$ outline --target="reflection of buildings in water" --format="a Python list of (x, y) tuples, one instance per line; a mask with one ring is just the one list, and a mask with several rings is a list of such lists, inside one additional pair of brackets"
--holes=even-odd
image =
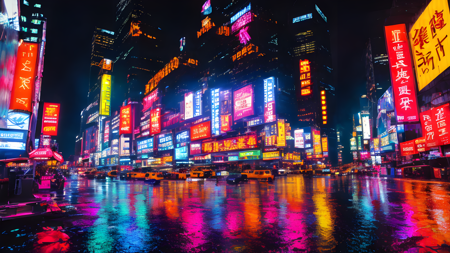
[(184, 229), (186, 234), (191, 241), (190, 244), (186, 245), (185, 251), (189, 251), (207, 242), (207, 240), (203, 232), (207, 229), (203, 219), (205, 208), (204, 210), (201, 196), (202, 194), (201, 190), (197, 189), (192, 189), (190, 185), (188, 188), (189, 193), (187, 197), (186, 194), (183, 194), (184, 197), (182, 201), (183, 203), (183, 209), (181, 210), (182, 226)]
[(331, 213), (329, 201), (327, 195), (325, 184), (325, 178), (315, 178), (313, 182), (313, 194), (312, 198), (315, 206), (315, 210), (314, 215), (316, 216), (317, 224), (317, 230), (316, 232), (319, 238), (317, 245), (319, 251), (324, 251), (331, 250), (335, 248), (337, 243), (333, 235), (334, 229), (334, 221), (335, 217)]
[(432, 204), (431, 209), (433, 219), (436, 223), (436, 226), (439, 233), (434, 234), (433, 237), (436, 241), (435, 243), (438, 245), (447, 244), (448, 238), (450, 238), (450, 226), (449, 228), (450, 220), (450, 207), (448, 193), (443, 186), (439, 185), (431, 185), (431, 200)]
[(241, 231), (243, 227), (243, 223), (244, 219), (243, 214), (243, 208), (241, 204), (241, 199), (239, 198), (235, 198), (229, 197), (226, 202), (226, 210), (227, 214), (225, 218), (226, 222), (226, 229), (224, 229), (223, 234), (224, 238), (228, 238), (235, 239), (241, 238), (242, 234)]

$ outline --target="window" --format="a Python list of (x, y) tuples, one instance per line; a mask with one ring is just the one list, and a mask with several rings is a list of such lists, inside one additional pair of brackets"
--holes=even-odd
[(41, 4), (35, 4), (34, 7), (37, 8), (41, 8)]
[(270, 174), (270, 171), (265, 171), (265, 174)]
[(25, 32), (27, 32), (27, 27), (22, 27), (22, 31)]
[(38, 40), (38, 38), (36, 37), (31, 37), (31, 40), (29, 41), (33, 42), (37, 42)]
[(30, 29), (31, 33), (36, 34), (38, 33), (38, 29), (32, 28)]
[(25, 0), (23, 1), (24, 5), (29, 6), (29, 4), (27, 0)]
[(26, 22), (26, 17), (25, 16), (21, 16), (21, 20), (22, 22)]
[(32, 18), (31, 23), (38, 25), (40, 25), (41, 24), (41, 20), (35, 19), (33, 19)]

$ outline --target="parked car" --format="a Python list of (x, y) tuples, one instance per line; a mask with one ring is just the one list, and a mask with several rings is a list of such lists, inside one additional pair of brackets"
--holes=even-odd
[(269, 169), (265, 169), (267, 170), (246, 170), (243, 172), (241, 174), (249, 179), (257, 179), (261, 181), (266, 181), (271, 182), (273, 181), (275, 177)]
[(117, 170), (112, 170), (108, 172), (107, 175), (109, 177), (117, 177), (118, 175)]
[(100, 171), (96, 173), (94, 177), (96, 178), (94, 179), (106, 179), (106, 174), (107, 176), (106, 172)]
[(241, 174), (231, 174), (233, 175), (229, 175), (226, 179), (226, 182), (229, 184), (238, 184), (246, 181), (247, 178), (245, 177)]

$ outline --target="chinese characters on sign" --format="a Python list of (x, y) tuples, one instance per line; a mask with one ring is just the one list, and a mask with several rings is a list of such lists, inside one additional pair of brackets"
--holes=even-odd
[(219, 99), (220, 93), (220, 89), (212, 89), (211, 91), (211, 95), (212, 121), (212, 134), (215, 135), (219, 135), (220, 133), (220, 119), (219, 115), (220, 109), (220, 97)]
[(14, 78), (14, 83), (11, 94), (10, 109), (16, 109), (23, 110), (31, 112), (32, 97), (35, 81), (36, 70), (36, 66), (38, 50), (38, 44), (22, 42), (19, 46), (17, 56), (16, 66)]
[[(211, 141), (202, 143), (202, 149), (203, 153), (210, 153), (230, 151), (243, 149), (247, 149), (256, 148), (256, 134), (249, 134), (251, 135), (240, 136), (221, 140), (217, 141)], [(191, 154), (192, 152), (192, 144), (191, 146)]]
[(232, 56), (232, 60), (235, 61), (235, 60), (239, 60), (243, 57), (250, 54), (257, 52), (258, 52), (258, 46), (255, 46), (255, 45), (251, 43), (243, 47), (243, 49), (242, 49)]
[(450, 15), (448, 1), (432, 0), (414, 24), (409, 32), (409, 38), (411, 43), (419, 91), (425, 87), (450, 66), (450, 38), (450, 26), (448, 23), (450, 20)]
[(278, 129), (277, 142), (277, 147), (285, 147), (286, 145), (286, 128), (284, 119), (278, 119), (277, 124)]
[(119, 133), (120, 135), (125, 134), (130, 134), (132, 133), (132, 129), (131, 110), (131, 105), (129, 105), (121, 107), (120, 114), (120, 126)]
[(197, 33), (197, 38), (198, 38), (202, 35), (207, 32), (213, 27), (216, 25), (210, 21), (212, 20), (208, 17), (207, 17), (203, 20), (202, 21), (202, 27), (199, 32), (198, 30)]
[(275, 78), (273, 77), (269, 77), (271, 78), (264, 79), (264, 115), (265, 123), (267, 123), (274, 122), (276, 119), (275, 106)]
[(98, 114), (105, 116), (109, 116), (110, 114), (110, 109), (111, 89), (111, 75), (107, 74), (102, 75), (101, 84), (101, 92), (100, 97), (101, 95), (100, 102), (100, 113)]
[(43, 111), (42, 126), (42, 134), (45, 135), (53, 136), (57, 136), (58, 125), (60, 109), (60, 104), (54, 103), (44, 103)]
[(244, 87), (236, 91), (235, 90), (233, 94), (234, 100), (234, 121), (236, 121), (245, 117), (250, 116), (254, 114), (253, 103), (253, 89), (252, 85), (248, 85)]
[(425, 137), (426, 143), (426, 148), (436, 147), (441, 145), (445, 145), (450, 144), (450, 140), (449, 136), (450, 128), (447, 123), (447, 119), (450, 119), (450, 104), (446, 104), (421, 113), (421, 121), (422, 127), (423, 137)]
[(145, 94), (147, 94), (153, 90), (163, 78), (173, 71), (179, 67), (179, 59), (176, 57), (174, 57), (170, 62), (166, 64), (164, 68), (159, 71), (158, 72), (153, 78), (149, 80), (148, 84), (146, 84), (145, 89), (146, 87)]
[(413, 122), (419, 120), (416, 93), (410, 52), (407, 37), (406, 28), (404, 24), (397, 24), (399, 25), (387, 26), (385, 28), (385, 32), (387, 44), (392, 84), (397, 115), (397, 120), (399, 123), (406, 122)]
[(311, 77), (311, 69), (309, 60), (305, 59), (306, 60), (301, 60), (299, 61), (300, 73), (301, 91), (301, 95), (303, 96), (310, 95), (311, 93), (311, 84), (312, 86)]
[(197, 117), (202, 115), (202, 90), (199, 90), (195, 92), (194, 99), (194, 117)]
[(252, 22), (252, 12), (250, 11), (240, 17), (231, 27), (231, 32), (233, 33), (237, 31), (244, 26), (251, 22)]
[(151, 110), (150, 117), (151, 117), (150, 122), (151, 126), (150, 127), (150, 134), (156, 134), (161, 132), (161, 121), (160, 123), (161, 115), (161, 110), (160, 108), (156, 108), (156, 109)]
[(166, 134), (162, 134), (158, 135), (158, 151), (163, 151), (170, 150), (174, 149), (172, 137), (172, 134), (170, 133), (164, 133)]
[(191, 139), (192, 141), (204, 139), (212, 137), (211, 136), (211, 131), (210, 127), (211, 121), (206, 121), (208, 122), (204, 122), (197, 125), (195, 125), (190, 128), (191, 134)]
[(410, 155), (417, 154), (415, 147), (415, 143), (414, 140), (409, 141), (400, 143), (401, 154), (402, 156), (406, 156)]
[(143, 111), (146, 111), (152, 107), (154, 103), (158, 100), (158, 89), (155, 89), (155, 90), (145, 97), (144, 96), (143, 103)]

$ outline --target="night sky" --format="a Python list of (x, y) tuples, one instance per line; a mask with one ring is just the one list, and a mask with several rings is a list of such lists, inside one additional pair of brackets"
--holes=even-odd
[[(43, 12), (47, 19), (47, 39), (42, 88), (41, 102), (50, 102), (61, 103), (61, 112), (57, 140), (60, 150), (66, 159), (74, 153), (75, 138), (79, 131), (81, 110), (86, 106), (86, 98), (88, 90), (88, 81), (92, 35), (95, 27), (113, 30), (115, 9), (112, 0), (80, 0), (75, 2), (42, 0)], [(352, 120), (351, 114), (359, 111), (359, 97), (365, 93), (365, 80), (364, 51), (371, 29), (383, 29), (384, 20), (374, 24), (373, 20), (369, 20), (367, 13), (389, 9), (393, 0), (379, 0), (368, 3), (364, 1), (338, 1), (334, 0), (321, 3), (320, 7), (328, 18), (330, 24), (331, 42), (331, 49), (333, 56), (334, 82), (339, 100), (339, 107), (338, 122), (345, 130), (341, 140), (344, 146), (344, 162), (351, 162), (349, 150), (349, 142)], [(169, 46), (177, 47), (179, 38), (195, 32), (200, 26), (200, 11), (203, 0), (191, 0), (189, 1), (162, 1), (152, 14), (160, 21), (159, 27), (168, 32)], [(283, 1), (283, 6), (277, 1), (274, 8), (278, 15), (282, 15), (282, 11), (293, 5), (296, 1)], [(40, 122), (38, 122), (37, 133), (40, 133)], [(40, 107), (39, 118), (42, 114), (42, 103)], [(113, 112), (119, 108), (112, 108)]]

